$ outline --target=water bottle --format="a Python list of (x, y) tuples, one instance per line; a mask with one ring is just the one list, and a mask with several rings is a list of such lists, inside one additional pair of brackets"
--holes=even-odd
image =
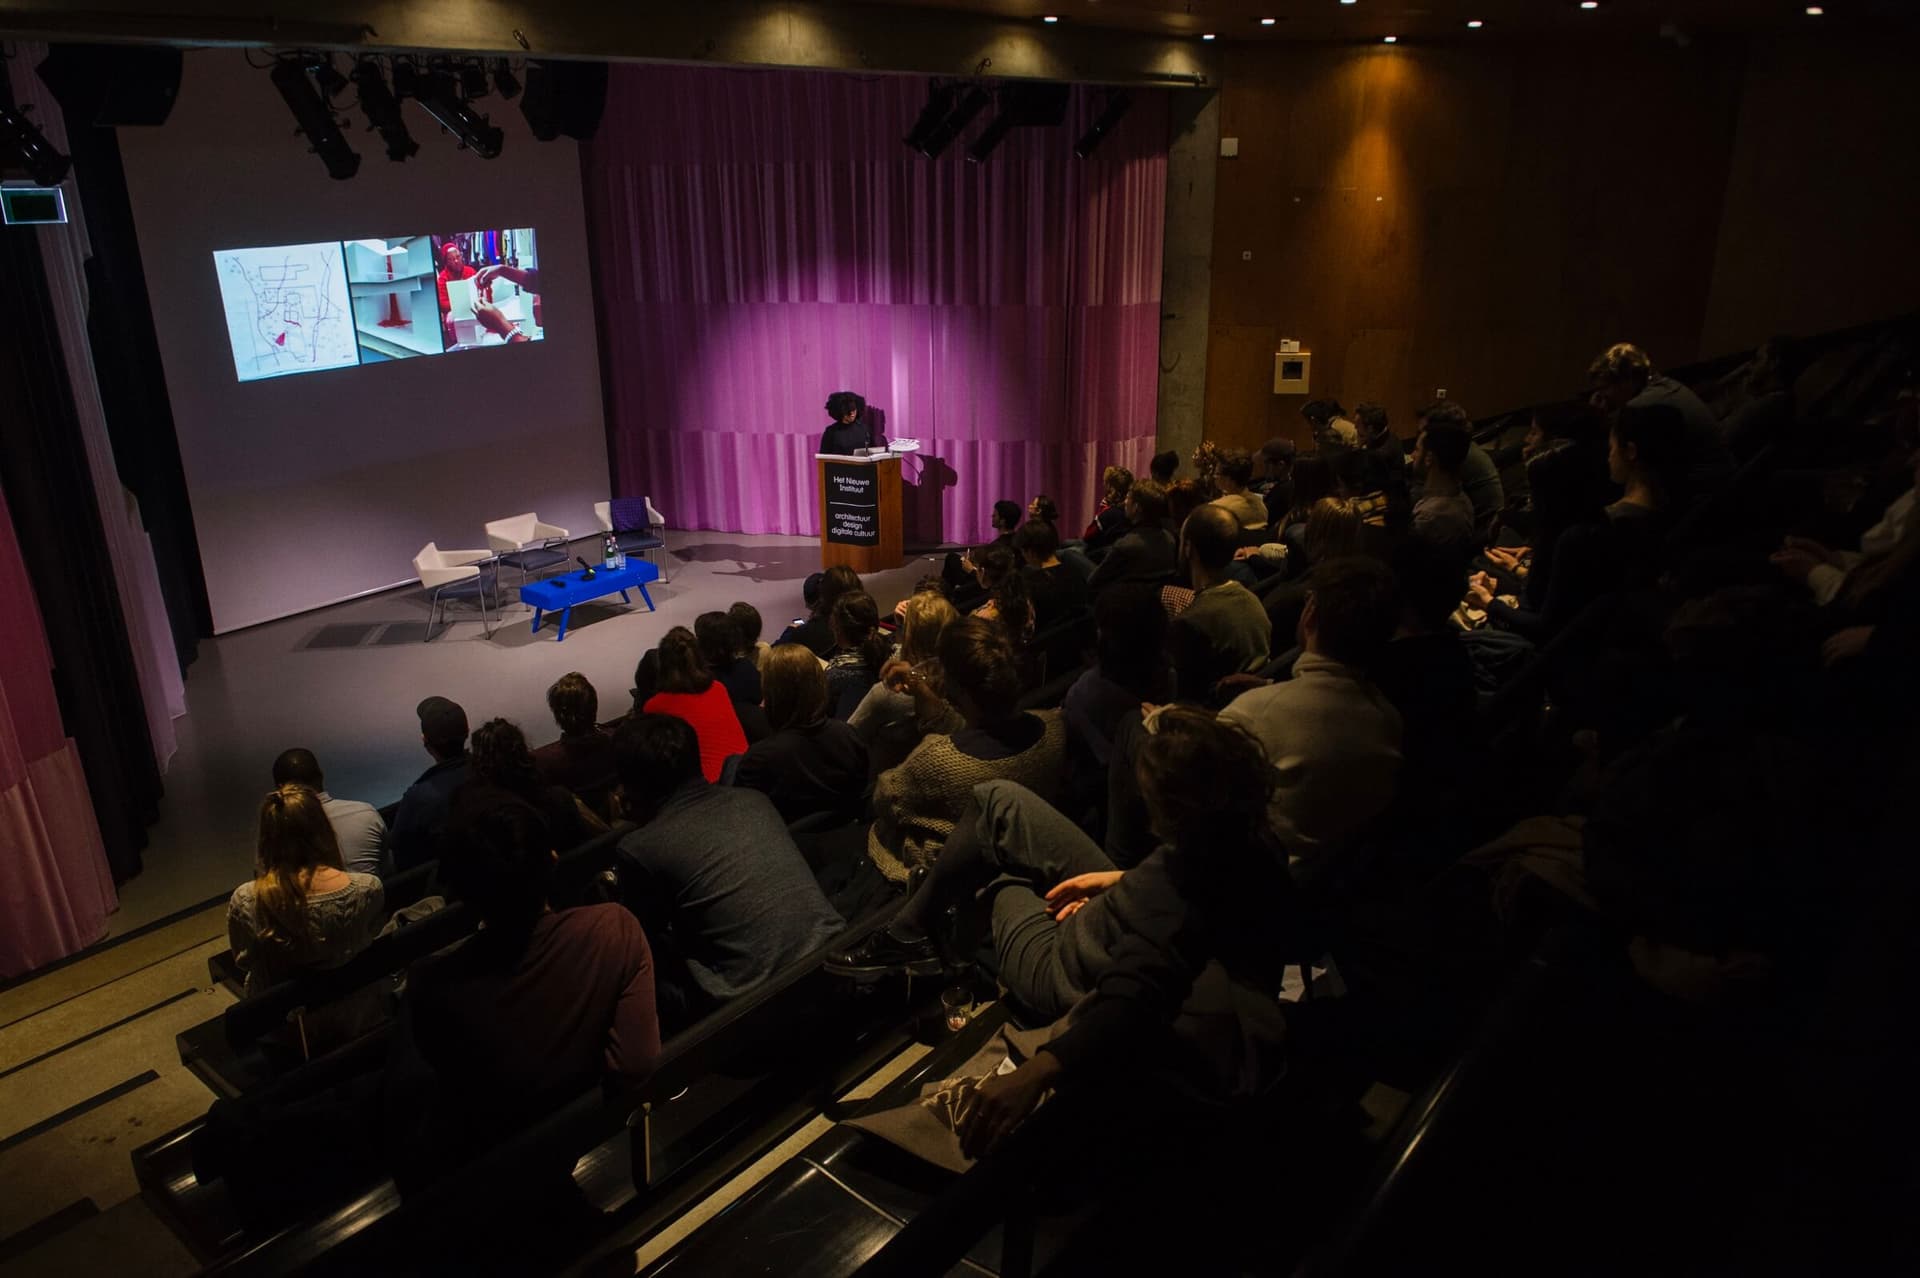
[(618, 567), (617, 558), (618, 552), (617, 541), (613, 534), (609, 533), (604, 536), (603, 555), (604, 566), (610, 570)]

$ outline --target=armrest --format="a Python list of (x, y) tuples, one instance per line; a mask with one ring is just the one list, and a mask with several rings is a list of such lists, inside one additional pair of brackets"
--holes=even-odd
[(534, 535), (539, 538), (544, 538), (564, 540), (569, 538), (569, 531), (562, 527), (542, 522), (536, 522), (534, 529)]
[(503, 543), (490, 536), (490, 542), (494, 542), (493, 549), (467, 549), (441, 552), (444, 563), (448, 566), (461, 566), (474, 565), (493, 558), (502, 550), (510, 551), (518, 548), (517, 544), (508, 541)]
[(478, 577), (481, 571), (475, 566), (456, 566), (452, 567), (434, 567), (423, 569), (419, 572), (419, 579), (422, 585), (428, 587), (437, 587), (456, 581)]
[(488, 554), (506, 553), (520, 549), (520, 543), (511, 538), (490, 532), (487, 535), (490, 549)]

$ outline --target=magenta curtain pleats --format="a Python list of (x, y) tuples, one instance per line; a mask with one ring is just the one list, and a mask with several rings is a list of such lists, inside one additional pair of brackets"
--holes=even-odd
[(911, 153), (900, 141), (926, 100), (928, 83), (920, 78), (616, 66), (604, 120), (584, 153), (589, 227), (601, 283), (599, 303), (616, 493), (651, 496), (674, 527), (807, 534), (819, 531), (813, 468), (828, 392), (854, 389), (883, 413), (887, 435), (921, 440), (924, 452), (908, 462), (907, 535), (914, 542), (978, 540), (993, 500), (1049, 492), (1062, 504), (1070, 536), (1091, 511), (1103, 465), (1118, 462), (1143, 472), (1154, 438), (1167, 124), (1165, 95), (1135, 90), (1133, 108), (1088, 161), (1072, 156), (1073, 141), (1105, 104), (1100, 91), (1074, 88), (1062, 127), (1015, 130), (984, 165), (966, 164), (961, 142), (933, 162)]

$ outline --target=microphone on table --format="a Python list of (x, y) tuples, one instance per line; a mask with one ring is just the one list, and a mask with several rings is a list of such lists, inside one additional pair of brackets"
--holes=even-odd
[(584, 580), (593, 580), (596, 575), (594, 567), (581, 557), (576, 555), (576, 562), (580, 563), (584, 570), (583, 577)]

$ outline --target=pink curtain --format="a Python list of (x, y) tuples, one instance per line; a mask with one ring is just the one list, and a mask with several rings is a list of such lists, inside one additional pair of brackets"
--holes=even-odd
[(8, 599), (11, 612), (6, 641), (0, 644), (0, 979), (10, 978), (61, 958), (99, 939), (117, 902), (81, 762), (73, 742), (65, 736), (51, 678), (52, 658), (4, 497), (0, 493), (0, 598)]
[(886, 435), (921, 440), (923, 452), (906, 464), (909, 542), (980, 540), (993, 500), (1051, 493), (1073, 532), (1090, 514), (1103, 466), (1117, 462), (1143, 473), (1154, 438), (1168, 113), (1164, 93), (1134, 90), (1134, 106), (1088, 161), (1073, 156), (1072, 144), (1105, 103), (1101, 92), (1075, 87), (1062, 127), (1015, 129), (984, 165), (964, 162), (964, 139), (930, 162), (901, 143), (928, 96), (922, 78), (616, 65), (599, 134), (583, 151), (590, 234), (595, 253), (616, 492), (651, 496), (673, 527), (815, 535), (820, 527), (814, 467), (828, 392), (853, 389), (883, 414)]

